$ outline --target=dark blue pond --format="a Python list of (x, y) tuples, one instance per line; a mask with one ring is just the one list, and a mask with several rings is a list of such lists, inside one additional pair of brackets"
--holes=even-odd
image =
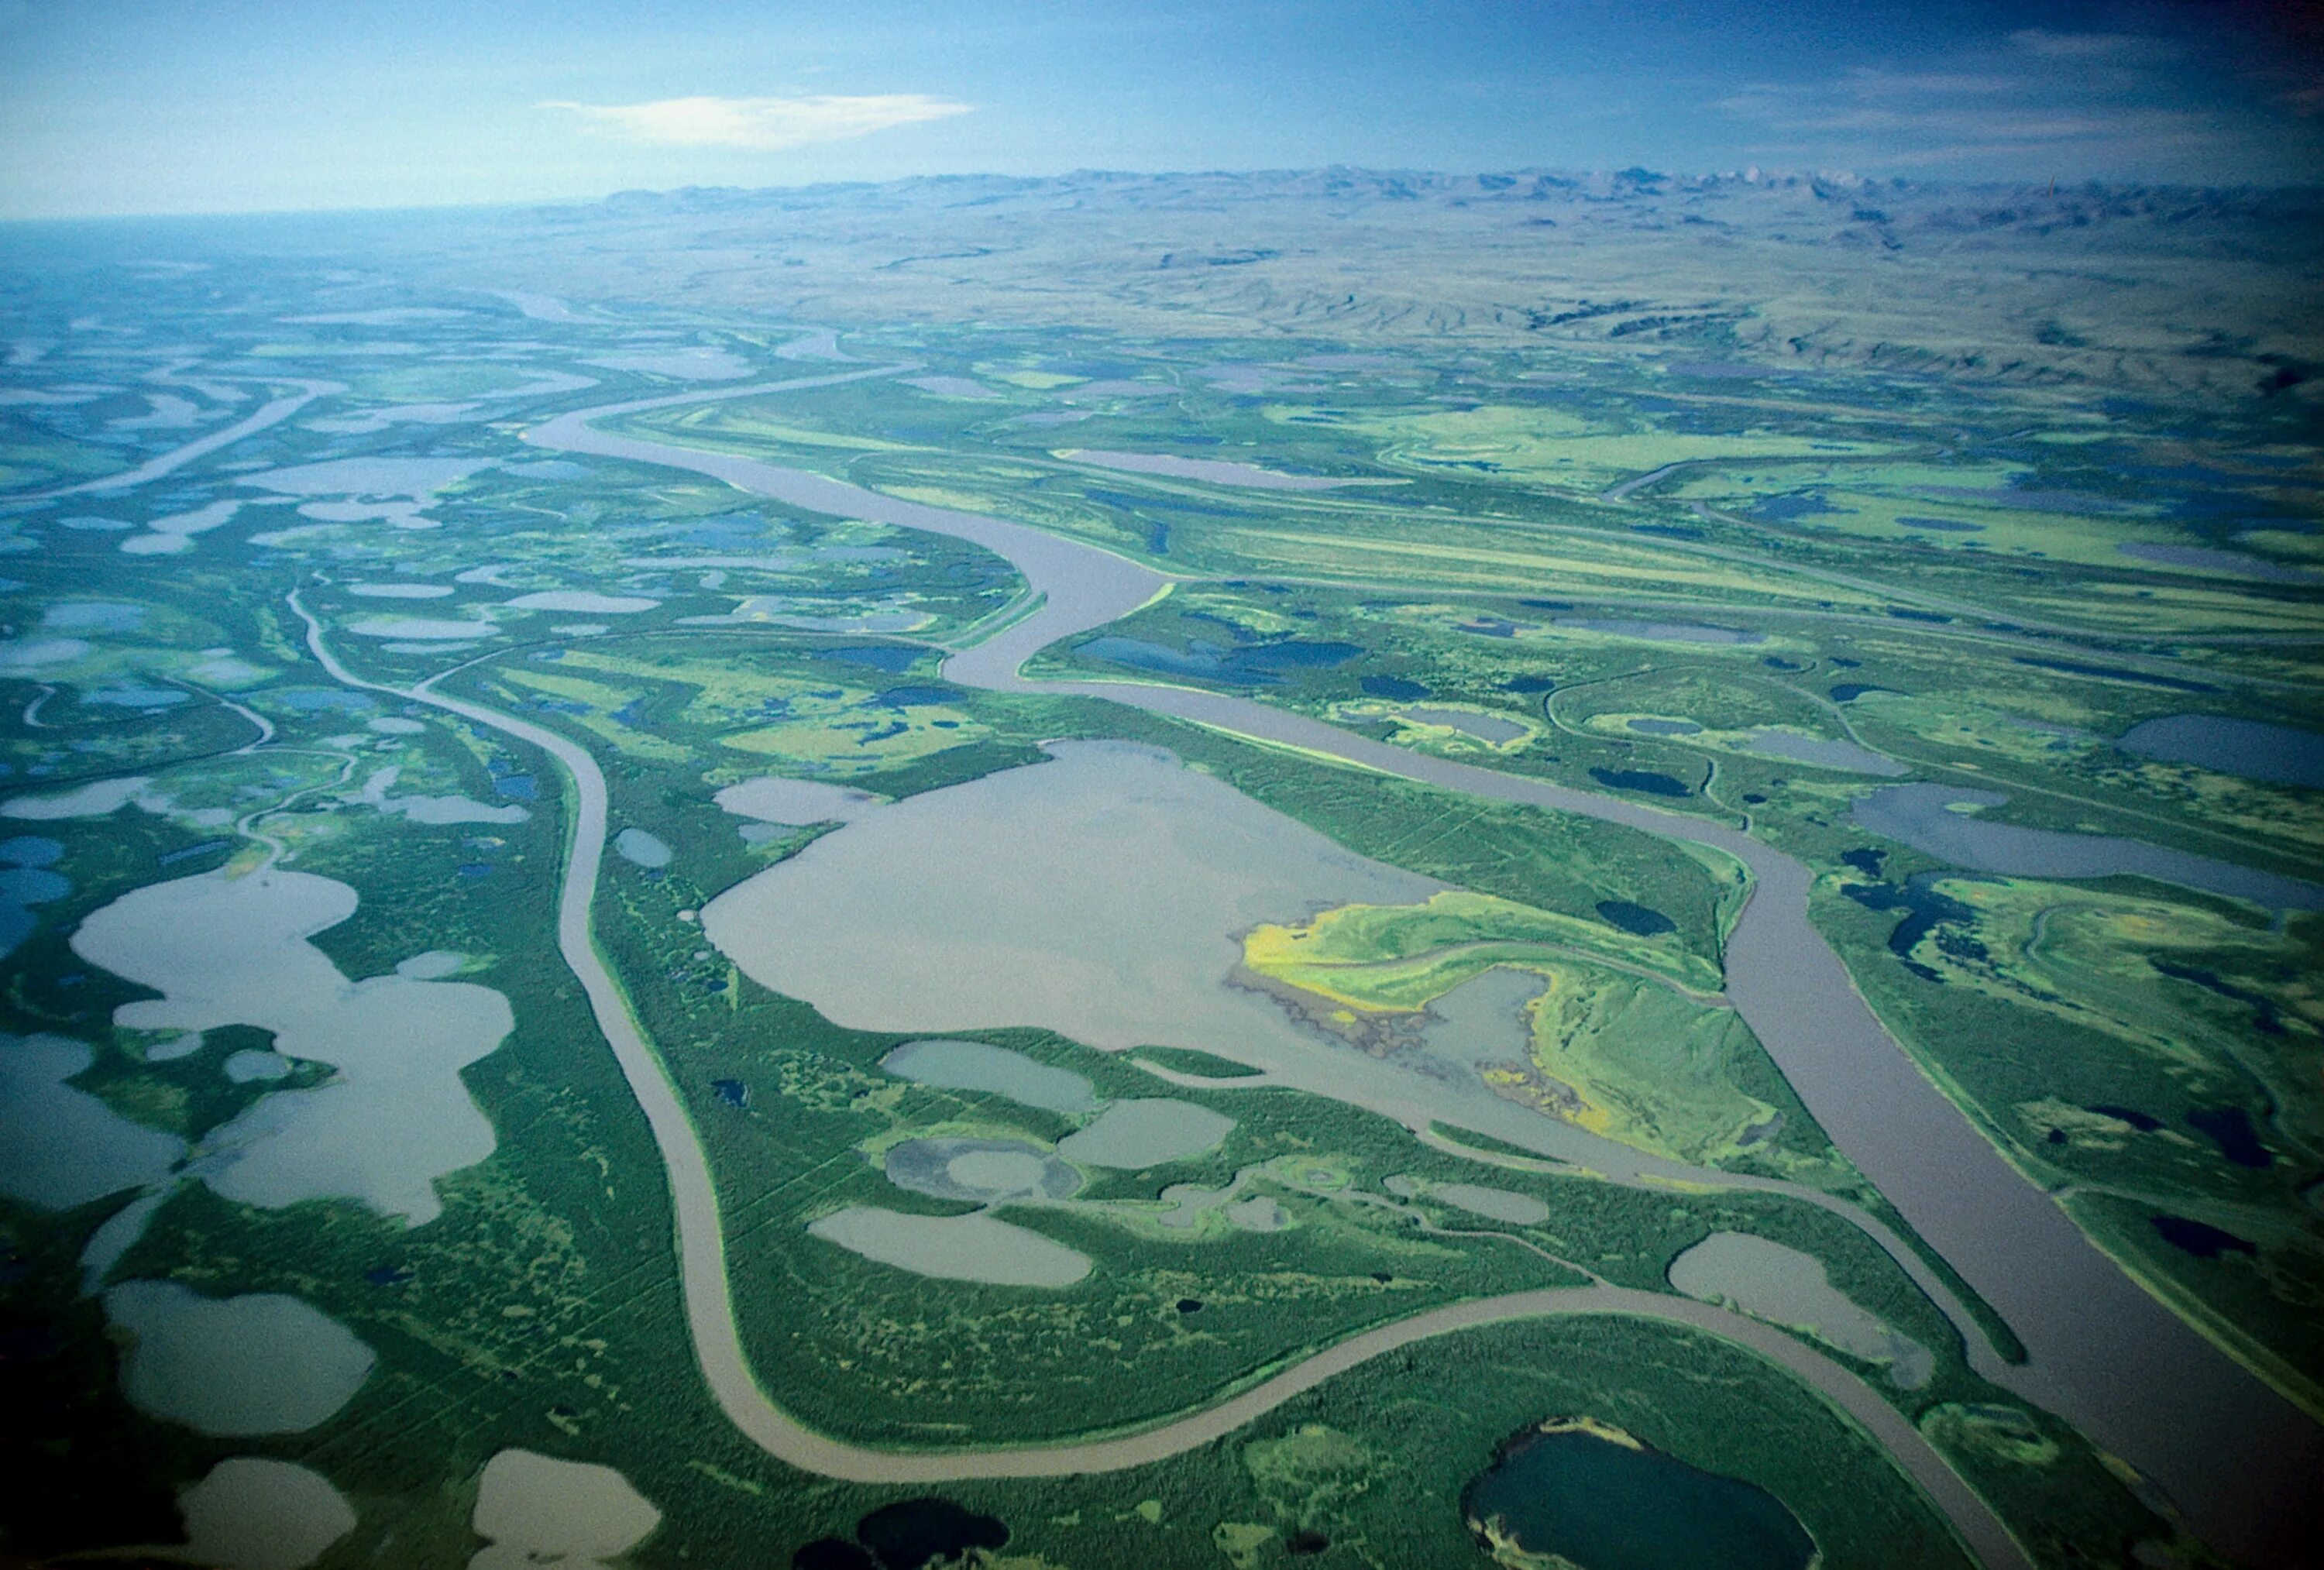
[(1545, 693), (1555, 690), (1555, 682), (1552, 677), (1538, 675), (1521, 675), (1511, 678), (1503, 684), (1503, 690), (1517, 693)]
[(1881, 686), (1861, 684), (1843, 684), (1831, 687), (1830, 694), (1833, 701), (1845, 703), (1850, 702), (1869, 693), (1895, 691)]
[(997, 1550), (1007, 1543), (1010, 1534), (1002, 1520), (973, 1511), (940, 1497), (926, 1497), (881, 1507), (861, 1519), (856, 1529), (857, 1539), (886, 1570), (919, 1570), (936, 1560), (947, 1564), (966, 1559), (973, 1549)]
[(2089, 1111), (2126, 1124), (2143, 1133), (2153, 1133), (2163, 1127), (2162, 1120), (2137, 1109), (2113, 1104), (2094, 1104), (2087, 1107)]
[(1751, 511), (1755, 518), (1770, 521), (1785, 521), (1849, 510), (1833, 507), (1819, 494), (1811, 492), (1794, 495), (1780, 495), (1763, 498)]
[(2213, 693), (2219, 689), (2204, 683), (2134, 670), (2082, 662), (2028, 656), (2012, 656), (2015, 664), (2068, 674), (2109, 679), (2190, 693)]
[(2187, 1113), (2187, 1123), (2211, 1139), (2228, 1161), (2250, 1169), (2265, 1169), (2273, 1164), (2273, 1155), (2260, 1141), (2246, 1108), (2233, 1106), (2215, 1108), (2199, 1108)]
[(1593, 767), (1589, 771), (1592, 779), (1607, 787), (1670, 797), (1683, 797), (1692, 794), (1692, 788), (1684, 782), (1665, 774), (1642, 770), (1613, 770)]
[(1612, 900), (1597, 903), (1595, 909), (1600, 918), (1626, 932), (1637, 936), (1655, 936), (1675, 932), (1674, 923), (1658, 910), (1631, 902)]
[(2214, 1259), (2226, 1253), (2237, 1253), (2255, 1256), (2257, 1249), (2252, 1242), (2213, 1226), (2189, 1218), (2166, 1215), (2153, 1216), (2153, 1226), (2167, 1243), (2199, 1259)]
[(2259, 1033), (2282, 1037), (2286, 1033), (2275, 999), (2232, 984), (2206, 969), (2186, 966), (2150, 956), (2148, 963), (2161, 975), (2191, 983), (2215, 994), (2244, 1005), (2253, 1011), (2252, 1025)]
[(1899, 525), (1913, 528), (1942, 532), (1967, 533), (1982, 532), (1985, 525), (1950, 519), (1897, 515), (1895, 520)]
[(2212, 715), (2182, 714), (2148, 721), (2132, 728), (2116, 744), (2120, 750), (2138, 757), (2187, 764), (2268, 783), (2324, 788), (2324, 735), (2271, 723)]
[(1887, 946), (1907, 969), (1926, 981), (1942, 982), (1940, 973), (1911, 957), (1921, 939), (1941, 927), (1950, 927), (1938, 935), (1940, 948), (1970, 959), (1985, 953), (1971, 932), (1976, 914), (1970, 906), (1936, 891), (1932, 874), (1918, 874), (1903, 884), (1842, 885), (1843, 895), (1868, 909), (1885, 913), (1904, 912), (1905, 918), (1892, 930)]
[(1361, 679), (1360, 689), (1369, 695), (1403, 701), (1425, 699), (1431, 695), (1430, 689), (1421, 684), (1399, 677), (1386, 675), (1370, 675)]
[(1464, 1513), (1481, 1538), (1486, 1526), (1525, 1553), (1594, 1570), (1803, 1570), (1816, 1559), (1816, 1543), (1780, 1500), (1748, 1482), (1700, 1469), (1649, 1447), (1632, 1447), (1582, 1431), (1525, 1435), (1506, 1446), (1493, 1466), (1471, 1483), (1462, 1500)]

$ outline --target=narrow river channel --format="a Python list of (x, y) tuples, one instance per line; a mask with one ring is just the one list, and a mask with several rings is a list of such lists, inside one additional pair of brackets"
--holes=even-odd
[[(930, 507), (764, 462), (611, 434), (590, 422), (648, 409), (832, 385), (896, 370), (878, 369), (610, 405), (556, 418), (525, 434), (538, 446), (688, 470), (807, 510), (939, 533), (983, 546), (1011, 561), (1040, 599), (1038, 611), (945, 664), (948, 680), (990, 690), (1083, 693), (1459, 792), (1584, 815), (1720, 849), (1750, 868), (1755, 889), (1728, 942), (1728, 995), (1833, 1142), (2012, 1327), (2030, 1354), (2022, 1367), (1978, 1362), (1989, 1377), (2069, 1419), (2162, 1489), (2209, 1544), (2250, 1564), (2304, 1563), (2324, 1529), (2324, 1429), (2144, 1292), (2086, 1238), (2046, 1193), (2019, 1175), (1886, 1033), (1808, 915), (1809, 868), (1737, 831), (1651, 807), (1407, 751), (1243, 698), (1142, 682), (1026, 683), (1017, 670), (1035, 650), (1137, 610), (1170, 580), (1101, 549), (999, 519)], [(1202, 1413), (1134, 1437), (1043, 1449), (915, 1455), (863, 1450), (807, 1431), (771, 1405), (749, 1373), (726, 1299), (723, 1244), (707, 1165), (684, 1113), (590, 941), (587, 918), (607, 822), (602, 777), (586, 750), (545, 730), (428, 690), (405, 693), (496, 727), (555, 756), (575, 779), (580, 806), (560, 908), (560, 943), (649, 1117), (671, 1176), (690, 1319), (706, 1379), (735, 1423), (782, 1460), (841, 1478), (894, 1482), (1103, 1470), (1167, 1455), (1216, 1437), (1363, 1357), (1461, 1325), (1529, 1313), (1615, 1310), (1695, 1324), (1774, 1356), (1856, 1414), (1931, 1492), (1989, 1564), (2022, 1562), (1991, 1518), (1885, 1402), (1796, 1341), (1733, 1315), (1671, 1299), (1594, 1287), (1462, 1305), (1361, 1336)], [(315, 635), (309, 641), (336, 676), (353, 682)]]

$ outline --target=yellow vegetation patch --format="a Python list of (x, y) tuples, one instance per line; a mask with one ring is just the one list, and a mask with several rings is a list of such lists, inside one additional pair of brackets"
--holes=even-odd
[(1755, 1050), (1748, 1029), (1729, 1007), (1674, 990), (1663, 978), (1685, 979), (1709, 993), (1719, 982), (1706, 963), (1656, 942), (1489, 895), (1451, 890), (1416, 906), (1343, 906), (1296, 925), (1262, 925), (1245, 937), (1245, 966), (1254, 973), (1317, 998), (1320, 1015), (1369, 1031), (1410, 1032), (1406, 1020), (1456, 987), (1497, 966), (1539, 976), (1544, 988), (1527, 1009), (1528, 1042), (1510, 1061), (1483, 1066), (1483, 1078), (1498, 1093), (1652, 1154), (1710, 1164), (1753, 1150), (1779, 1161), (1790, 1160), (1765, 1143), (1777, 1126), (1775, 1107), (1738, 1089), (1730, 1072), (1739, 1055)]
[(1499, 962), (1502, 952), (1531, 946), (1573, 950), (1664, 976), (1698, 992), (1715, 992), (1723, 983), (1713, 966), (1669, 940), (1634, 937), (1600, 922), (1548, 912), (1494, 895), (1449, 889), (1416, 906), (1349, 905), (1323, 913), (1302, 924), (1257, 926), (1245, 939), (1244, 964), (1259, 974), (1325, 995), (1350, 1007), (1372, 1011), (1417, 1009), (1467, 976), (1447, 976), (1434, 991), (1415, 996), (1411, 966), (1443, 965), (1455, 947), (1484, 946), (1494, 953), (1467, 967), (1469, 975)]

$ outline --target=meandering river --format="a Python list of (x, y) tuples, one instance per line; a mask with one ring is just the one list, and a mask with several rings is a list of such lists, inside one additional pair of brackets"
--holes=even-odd
[[(1811, 869), (1735, 831), (1636, 803), (1404, 750), (1240, 697), (1140, 682), (1025, 683), (1017, 669), (1038, 648), (1134, 611), (1170, 580), (1101, 549), (1001, 519), (918, 504), (771, 464), (610, 433), (590, 422), (647, 409), (819, 387), (895, 370), (873, 370), (609, 405), (560, 417), (526, 433), (540, 446), (692, 471), (805, 510), (935, 532), (982, 545), (1010, 560), (1039, 599), (1034, 612), (945, 664), (949, 680), (992, 690), (1080, 693), (1478, 796), (1573, 813), (1720, 849), (1750, 868), (1755, 888), (1728, 942), (1728, 995), (1831, 1139), (2009, 1324), (2030, 1352), (2024, 1366), (1991, 1370), (1997, 1381), (2066, 1418), (2163, 1489), (2215, 1547), (2255, 1563), (2292, 1563), (2319, 1541), (2324, 1430), (2135, 1284), (1982, 1136), (1887, 1033), (1808, 915)], [(447, 708), (546, 750), (576, 784), (576, 837), (559, 905), (559, 942), (647, 1115), (670, 1174), (690, 1322), (706, 1380), (736, 1425), (784, 1461), (845, 1479), (896, 1483), (1097, 1471), (1137, 1464), (1214, 1439), (1336, 1373), (1416, 1338), (1520, 1314), (1614, 1311), (1693, 1325), (1773, 1356), (1856, 1416), (1923, 1485), (1988, 1564), (2024, 1562), (1997, 1523), (1904, 1420), (1860, 1382), (1790, 1337), (1707, 1305), (1604, 1287), (1532, 1293), (1455, 1306), (1362, 1334), (1203, 1412), (1132, 1437), (1045, 1448), (914, 1454), (866, 1450), (807, 1430), (770, 1403), (752, 1377), (727, 1300), (723, 1244), (708, 1166), (684, 1111), (591, 943), (587, 918), (607, 829), (604, 780), (586, 749), (540, 728), (422, 686), (399, 694)], [(364, 687), (332, 658), (310, 619), (310, 645), (337, 678)]]

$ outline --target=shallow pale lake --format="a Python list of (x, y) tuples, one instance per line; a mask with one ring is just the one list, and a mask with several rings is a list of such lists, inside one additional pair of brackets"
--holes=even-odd
[(327, 1084), (267, 1096), (210, 1136), (197, 1171), (223, 1197), (269, 1208), (331, 1196), (356, 1198), (419, 1225), (439, 1214), (433, 1180), (483, 1160), (494, 1149), (493, 1132), (461, 1082), (458, 1070), (493, 1050), (514, 1024), (505, 996), (484, 986), (390, 975), (351, 983), (309, 938), (352, 917), (358, 903), (350, 886), (313, 875), (267, 868), (236, 878), (217, 872), (137, 888), (88, 916), (70, 941), (84, 959), (164, 995), (119, 1007), (114, 1023), (135, 1030), (196, 1032), (239, 1023), (272, 1032), (281, 1055), (330, 1063), (339, 1071)]
[(124, 1118), (101, 1100), (64, 1082), (91, 1067), (94, 1051), (86, 1043), (52, 1035), (0, 1036), (0, 1194), (51, 1211), (66, 1209), (162, 1178), (185, 1152), (182, 1140)]
[(1491, 970), (1433, 1005), (1426, 1053), (1373, 1058), (1298, 1020), (1266, 995), (1236, 984), (1243, 933), (1263, 922), (1294, 923), (1342, 904), (1419, 904), (1443, 885), (1351, 854), (1309, 828), (1149, 747), (1125, 742), (1053, 743), (1050, 759), (881, 806), (714, 899), (700, 914), (704, 934), (748, 976), (851, 1028), (894, 1033), (1039, 1025), (1108, 1051), (1144, 1045), (1194, 1048), (1271, 1073), (1277, 1082), (1380, 1112), (1416, 1127), (1439, 1120), (1617, 1175), (1668, 1165), (1494, 1093), (1474, 1069), (1522, 1054), (1526, 1038), (1518, 1009), (1542, 986), (1539, 978)]
[(1398, 711), (1402, 717), (1422, 725), (1449, 728), (1496, 745), (1514, 739), (1527, 733), (1524, 725), (1504, 718), (1453, 709), (1416, 707)]
[(375, 1361), (372, 1350), (345, 1327), (300, 1299), (273, 1293), (211, 1299), (170, 1281), (132, 1281), (106, 1290), (103, 1303), (109, 1321), (135, 1338), (123, 1365), (122, 1392), (137, 1409), (211, 1435), (234, 1436), (296, 1432), (314, 1427), (335, 1414), (360, 1388)]
[(1361, 858), (1157, 749), (1120, 742), (1056, 744), (1050, 760), (913, 797), (868, 814), (713, 900), (701, 913), (704, 932), (752, 978), (852, 1027), (879, 1031), (1046, 1024), (1088, 1044), (1113, 1051), (1143, 1044), (1203, 1047), (1249, 1036), (1281, 1041), (1296, 1033), (1274, 1004), (1226, 985), (1241, 957), (1237, 933), (1350, 902), (1413, 904), (1442, 886)]
[(185, 1555), (191, 1562), (235, 1570), (302, 1570), (357, 1525), (356, 1513), (329, 1481), (304, 1466), (266, 1458), (234, 1457), (219, 1462), (202, 1480), (180, 1495), (179, 1505), (189, 1543)]
[(584, 1570), (622, 1555), (646, 1538), (659, 1526), (662, 1513), (634, 1489), (620, 1472), (606, 1466), (562, 1460), (520, 1449), (505, 1449), (495, 1455), (481, 1474), (471, 1524), (491, 1544), (469, 1560), (469, 1570), (512, 1570), (552, 1564)]
[(1816, 767), (1892, 777), (1906, 775), (1910, 769), (1893, 759), (1848, 740), (1819, 738), (1785, 730), (1765, 730), (1753, 732), (1748, 743), (1753, 751)]
[(924, 1217), (860, 1205), (824, 1217), (807, 1226), (813, 1235), (865, 1258), (927, 1277), (995, 1284), (1055, 1288), (1074, 1284), (1090, 1272), (1088, 1257), (1043, 1235), (981, 1212), (952, 1217)]
[(1821, 1262), (1810, 1254), (1750, 1234), (1718, 1231), (1681, 1253), (1671, 1264), (1667, 1277), (1674, 1289), (1700, 1300), (1727, 1303), (1756, 1317), (1784, 1326), (1807, 1327), (1821, 1339), (1861, 1359), (1888, 1363), (1892, 1382), (1904, 1389), (1925, 1385), (1934, 1367), (1931, 1354), (1833, 1288)]
[(2007, 801), (2003, 794), (1929, 784), (1887, 786), (1856, 803), (1851, 815), (1858, 825), (1968, 869), (2016, 876), (2072, 879), (2135, 874), (2281, 909), (2324, 908), (2324, 886), (2127, 838), (2072, 833), (2005, 823), (1949, 810), (1949, 803), (1964, 803), (1990, 809)]
[(1058, 1151), (1066, 1160), (1085, 1164), (1133, 1171), (1186, 1158), (1215, 1146), (1233, 1126), (1233, 1119), (1192, 1103), (1166, 1098), (1116, 1101), (1092, 1123), (1059, 1143)]
[(1090, 1080), (1079, 1074), (1040, 1062), (1019, 1051), (985, 1043), (946, 1040), (927, 1040), (905, 1043), (883, 1056), (880, 1066), (888, 1072), (913, 1081), (947, 1088), (997, 1094), (1025, 1105), (1068, 1114), (1086, 1113), (1097, 1105)]

